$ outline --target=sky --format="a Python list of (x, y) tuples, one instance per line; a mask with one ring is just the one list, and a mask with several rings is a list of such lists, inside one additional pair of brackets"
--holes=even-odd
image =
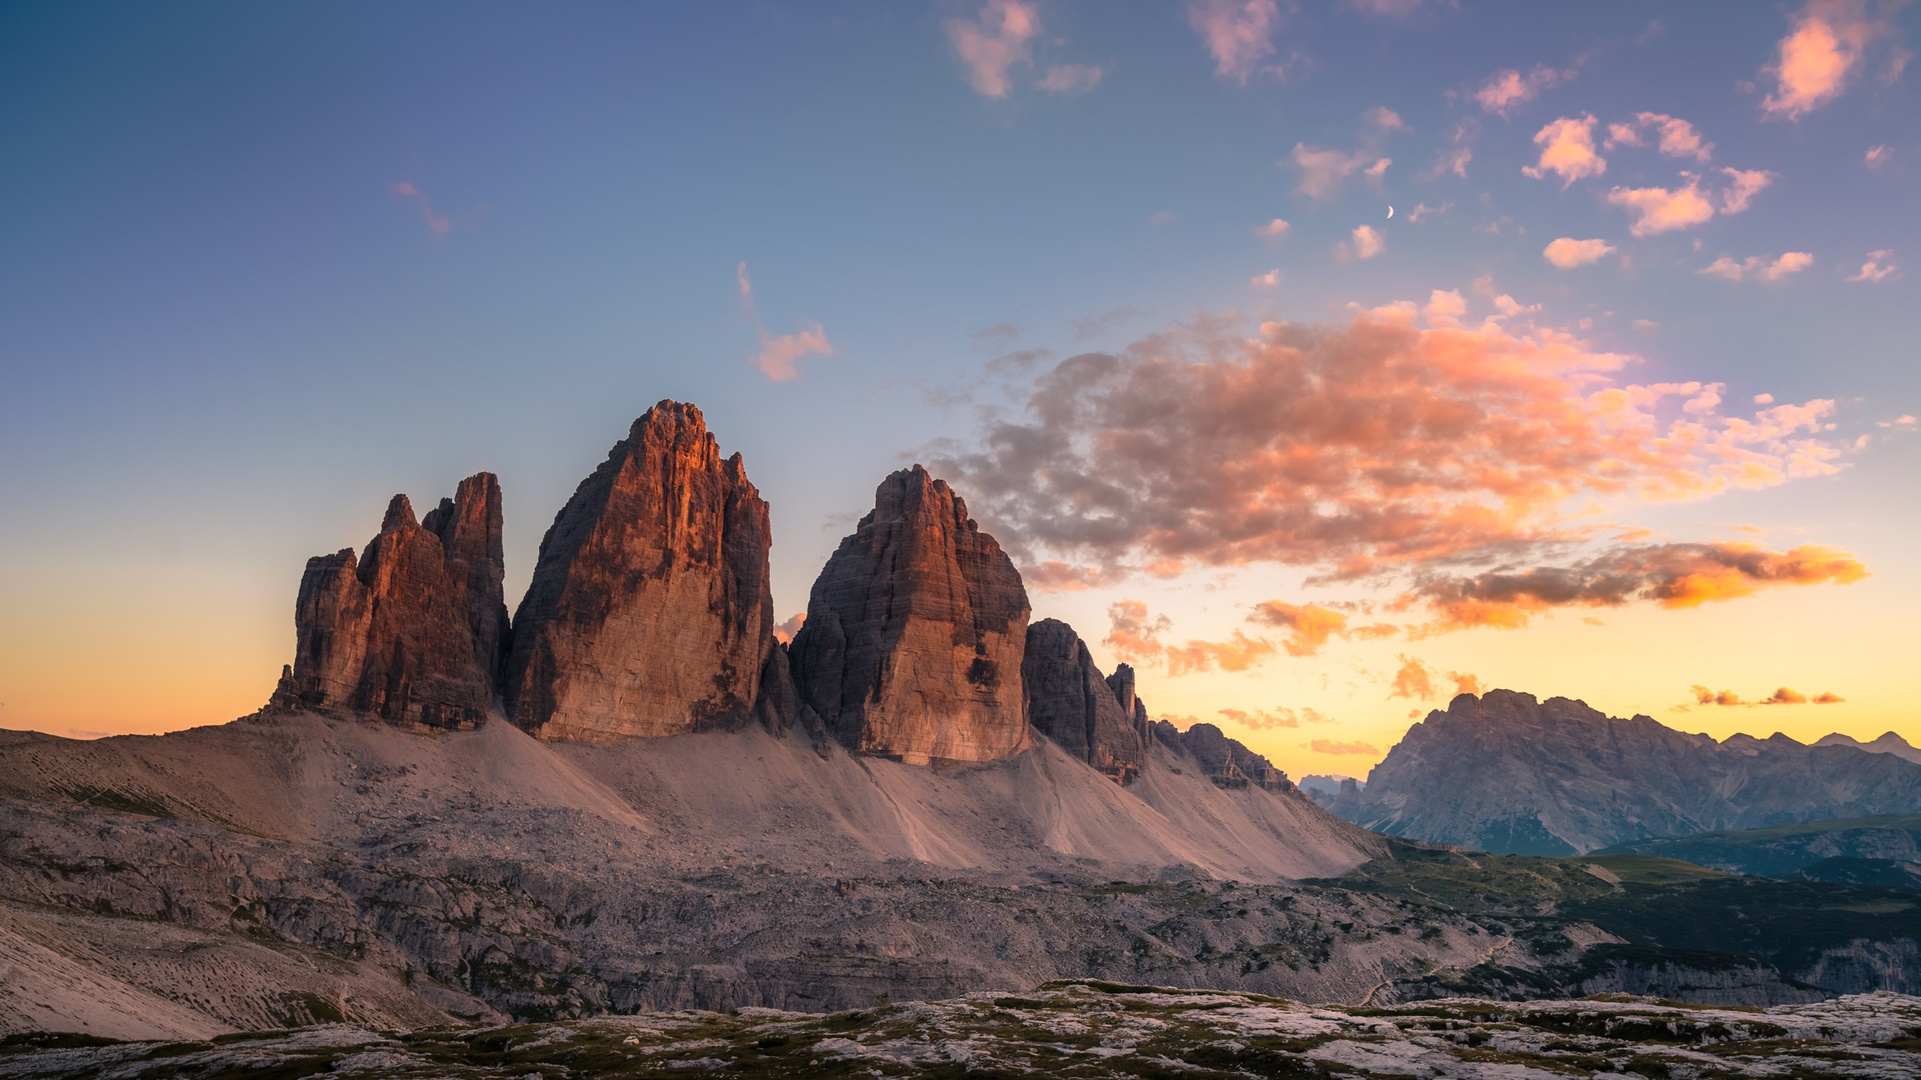
[(693, 401), (772, 506), (774, 599), (781, 618), (803, 612), (813, 578), (889, 471), (919, 461), (950, 482), (1023, 570), (1035, 616), (1068, 620), (1104, 668), (1130, 661), (1154, 715), (1219, 725), (1292, 773), (1365, 774), (1417, 718), (1462, 690), (1506, 687), (1716, 735), (1921, 735), (1920, 604), (1921, 342), (1921, 108), (1907, 63), (1921, 36), (1921, 5), (1881, 2), (1552, 5), (1434, 0), (821, 3), (5, 5), (0, 11), (0, 688), (0, 726), (84, 737), (218, 724), (259, 707), (293, 653), (292, 601), (306, 557), (368, 542), (392, 493), (430, 505), (480, 469), (501, 476), (512, 607), (554, 511), (657, 399)]

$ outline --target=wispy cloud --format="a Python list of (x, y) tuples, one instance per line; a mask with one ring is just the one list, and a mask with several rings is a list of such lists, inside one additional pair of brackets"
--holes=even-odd
[(450, 219), (435, 212), (426, 195), (412, 182), (404, 181), (392, 185), (391, 190), (394, 194), (409, 198), (416, 202), (424, 222), (432, 236), (437, 239), (445, 236), (451, 231), (452, 225)]
[(1700, 274), (1734, 281), (1751, 280), (1766, 282), (1775, 282), (1806, 269), (1814, 262), (1813, 255), (1803, 252), (1785, 252), (1777, 257), (1753, 256), (1738, 262), (1729, 256), (1723, 255), (1707, 266), (1699, 270)]
[(1378, 756), (1381, 752), (1372, 745), (1361, 741), (1341, 742), (1323, 739), (1318, 739), (1301, 745), (1315, 753), (1329, 755), (1353, 755)]
[(1893, 259), (1893, 251), (1889, 249), (1871, 251), (1858, 272), (1845, 280), (1852, 282), (1859, 282), (1873, 283), (1882, 281), (1899, 273), (1899, 268)]
[(1311, 707), (1294, 708), (1279, 706), (1272, 710), (1227, 708), (1218, 710), (1218, 714), (1239, 725), (1256, 730), (1285, 729), (1296, 729), (1302, 724), (1331, 723), (1333, 718), (1324, 716)]
[(1863, 156), (1863, 164), (1870, 169), (1881, 169), (1891, 161), (1893, 156), (1892, 150), (1886, 144), (1878, 144), (1866, 150)]
[(1572, 77), (1573, 71), (1563, 72), (1538, 63), (1526, 76), (1514, 69), (1504, 69), (1496, 72), (1471, 96), (1484, 112), (1505, 117), (1516, 108), (1538, 97), (1540, 93)]
[[(1706, 685), (1695, 684), (1689, 688), (1694, 696), (1693, 705), (1707, 705), (1727, 707), (1745, 707), (1750, 708), (1771, 705), (1831, 704), (1842, 703), (1845, 699), (1832, 693), (1825, 692), (1811, 697), (1784, 686), (1757, 700), (1746, 700), (1729, 690), (1714, 691)], [(1678, 708), (1683, 711), (1688, 707), (1684, 705)]]
[[(1869, 48), (1877, 40), (1894, 37), (1897, 32), (1890, 16), (1905, 0), (1891, 0), (1871, 5), (1862, 0), (1813, 0), (1792, 18), (1789, 32), (1778, 44), (1776, 58), (1762, 73), (1776, 85), (1761, 103), (1765, 116), (1794, 120), (1837, 99), (1857, 72), (1864, 66)], [(1897, 45), (1892, 51), (1883, 75), (1887, 82), (1899, 77), (1908, 55)]]
[(737, 263), (737, 282), (742, 308), (754, 321), (760, 340), (760, 350), (751, 360), (769, 380), (777, 382), (790, 381), (799, 378), (798, 361), (809, 355), (834, 355), (835, 349), (819, 322), (815, 322), (793, 334), (772, 335), (762, 322), (756, 306), (754, 289), (746, 262)]
[(1605, 148), (1611, 149), (1619, 145), (1642, 147), (1647, 145), (1640, 132), (1652, 129), (1660, 154), (1672, 158), (1690, 158), (1705, 164), (1712, 158), (1713, 144), (1704, 140), (1696, 129), (1687, 121), (1664, 114), (1649, 112), (1640, 112), (1631, 123), (1614, 123), (1609, 125)]
[(945, 24), (948, 37), (963, 65), (968, 83), (978, 93), (989, 98), (1006, 98), (1012, 89), (1009, 69), (1018, 64), (1032, 64), (1029, 43), (1041, 29), (1036, 6), (1021, 0), (987, 0), (973, 19), (951, 18)]
[(1276, 53), (1272, 36), (1279, 26), (1281, 14), (1276, 0), (1189, 0), (1188, 15), (1190, 25), (1202, 38), (1215, 63), (1217, 75), (1244, 85), (1262, 69), (1262, 62)]
[(1104, 641), (1120, 659), (1142, 666), (1162, 665), (1171, 677), (1217, 670), (1237, 673), (1259, 665), (1276, 655), (1275, 645), (1265, 639), (1251, 637), (1238, 630), (1232, 632), (1230, 640), (1219, 642), (1191, 639), (1179, 645), (1162, 642), (1161, 635), (1171, 631), (1171, 621), (1165, 616), (1152, 616), (1143, 601), (1124, 599), (1109, 607), (1110, 632)]
[(1254, 228), (1254, 233), (1270, 243), (1277, 243), (1291, 231), (1291, 223), (1279, 218), (1275, 218), (1266, 224)]
[(1044, 91), (1060, 94), (1080, 94), (1093, 90), (1101, 83), (1104, 73), (1103, 68), (1096, 65), (1058, 65), (1050, 67), (1037, 85)]
[(1617, 249), (1600, 238), (1580, 240), (1563, 237), (1550, 242), (1543, 250), (1543, 257), (1551, 264), (1560, 269), (1570, 269), (1593, 264)]

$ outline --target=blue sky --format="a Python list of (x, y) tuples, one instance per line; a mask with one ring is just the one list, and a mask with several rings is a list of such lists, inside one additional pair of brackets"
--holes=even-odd
[[(1028, 380), (1061, 360), (1211, 318), (1348, 325), (1360, 310), (1458, 292), (1472, 326), (1506, 296), (1525, 321), (1634, 360), (1623, 381), (1721, 383), (1726, 403), (1831, 401), (1833, 470), (1680, 501), (1619, 503), (1607, 522), (1672, 541), (1833, 545), (1872, 575), (1676, 612), (1645, 602), (1607, 606), (1596, 642), (1565, 643), (1583, 612), (1547, 612), (1525, 629), (1334, 643), (1231, 674), (1142, 664), (1149, 704), (1220, 723), (1220, 709), (1317, 708), (1338, 727), (1230, 729), (1300, 770), (1364, 767), (1366, 755), (1313, 756), (1308, 735), (1386, 748), (1409, 711), (1444, 701), (1387, 695), (1407, 658), (1625, 712), (1687, 704), (1691, 677), (1606, 678), (1561, 665), (1567, 649), (1600, 649), (1639, 671), (1633, 641), (1732, 637), (1686, 660), (1752, 698), (1785, 678), (1850, 699), (1827, 710), (1716, 711), (1713, 724), (1900, 727), (1920, 688), (1884, 644), (1921, 597), (1913, 555), (1917, 399), (1914, 169), (1921, 164), (1921, 110), (1898, 62), (1921, 34), (1916, 7), (1885, 3), (1608, 5), (964, 2), (923, 4), (128, 6), (17, 3), (0, 12), (0, 455), (0, 725), (62, 731), (147, 731), (225, 719), (258, 705), (291, 649), (290, 607), (304, 557), (366, 542), (393, 491), (431, 502), (479, 468), (500, 473), (507, 503), (510, 597), (519, 594), (550, 516), (636, 415), (661, 397), (695, 401), (774, 507), (776, 606), (799, 612), (815, 572), (890, 468), (980, 445), (983, 404), (1017, 409)], [(1192, 562), (1184, 578), (1139, 573), (1140, 553), (1034, 550), (1031, 557), (1135, 568), (1096, 590), (1034, 595), (1037, 612), (1070, 618), (1108, 664), (1112, 606), (1130, 598), (1172, 617), (1169, 639), (1228, 640), (1256, 601), (1389, 603), (1406, 582), (1315, 586), (1303, 561)], [(1710, 218), (1642, 236), (1614, 191), (1679, 190), (1697, 174)], [(1586, 119), (1605, 172), (1534, 177), (1549, 124)], [(1811, 28), (1830, 28), (1847, 52), (1840, 74), (1784, 70), (1783, 46)], [(833, 351), (799, 356), (791, 379), (770, 380), (755, 363), (764, 341), (817, 330)], [(1591, 263), (1561, 269), (1542, 254), (1561, 237), (1611, 249)], [(1015, 374), (1011, 401), (982, 367), (1019, 350), (1047, 350)], [(1659, 149), (1668, 119), (1712, 146), (1703, 158)], [(1769, 176), (1738, 211), (1723, 168)], [(1316, 180), (1302, 160), (1346, 161), (1347, 175)], [(1504, 72), (1524, 91), (1492, 108)], [(1813, 98), (1785, 109), (1790, 76)], [(1017, 538), (1032, 521), (983, 521)]]

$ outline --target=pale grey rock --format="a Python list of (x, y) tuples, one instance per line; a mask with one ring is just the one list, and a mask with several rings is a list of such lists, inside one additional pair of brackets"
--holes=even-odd
[(1493, 852), (1548, 855), (1581, 853), (1640, 839), (1874, 815), (1921, 812), (1921, 767), (1890, 753), (1871, 753), (1845, 746), (1805, 746), (1781, 734), (1765, 740), (1739, 734), (1723, 741), (1670, 729), (1645, 716), (1610, 718), (1578, 701), (1494, 690), (1479, 697), (1463, 694), (1417, 723), (1370, 774), (1354, 821), (1387, 833)]

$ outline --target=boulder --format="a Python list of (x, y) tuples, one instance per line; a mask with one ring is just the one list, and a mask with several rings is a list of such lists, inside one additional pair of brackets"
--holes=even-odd
[(1021, 672), (1029, 723), (1039, 732), (1123, 785), (1137, 777), (1145, 759), (1146, 745), (1132, 713), (1139, 703), (1133, 696), (1131, 668), (1119, 690), (1098, 671), (1083, 640), (1067, 623), (1047, 618), (1028, 627)]
[(1029, 606), (1018, 572), (998, 544), (969, 518), (963, 501), (918, 465), (889, 475), (877, 489), (875, 507), (840, 544), (813, 586), (805, 620), (788, 654), (799, 696), (818, 716), (827, 736), (853, 751), (888, 756), (913, 764), (983, 761), (1009, 756), (1030, 746), (1021, 679)]
[(543, 538), (529, 591), (517, 610), (506, 678), (512, 721), (541, 738), (598, 741), (624, 736), (659, 736), (738, 727), (751, 720), (774, 639), (768, 560), (771, 537), (768, 508), (746, 476), (740, 454), (723, 459), (698, 407), (664, 400), (641, 416), (598, 468), (581, 483)]
[(351, 549), (308, 560), (296, 605), (296, 654), (270, 704), (273, 708), (374, 715), (398, 725), (440, 729), (473, 728), (498, 707), (498, 672), (509, 629), (502, 594), (504, 569), (500, 488), (494, 474), (480, 473), (467, 479), (421, 524), (405, 495), (393, 496), (379, 532), (358, 559)]

